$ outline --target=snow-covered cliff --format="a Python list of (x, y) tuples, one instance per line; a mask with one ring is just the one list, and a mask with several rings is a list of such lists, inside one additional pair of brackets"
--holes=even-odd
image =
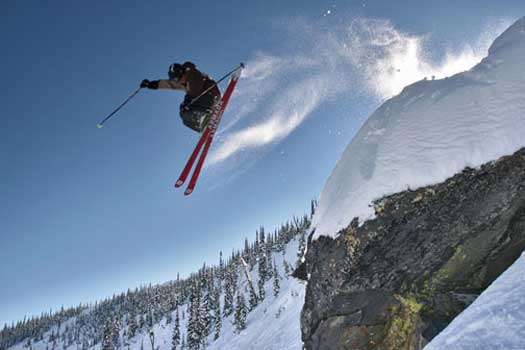
[(331, 236), (347, 226), (354, 217), (359, 217), (361, 222), (374, 216), (372, 201), (386, 195), (441, 182), (460, 171), (467, 166), (476, 167), (505, 155), (509, 155), (525, 145), (525, 18), (522, 18), (497, 38), (489, 50), (488, 56), (470, 70), (442, 80), (423, 80), (405, 88), (401, 94), (387, 101), (372, 115), (347, 147), (328, 180), (322, 193), (312, 225), (316, 230), (316, 238), (322, 235)]

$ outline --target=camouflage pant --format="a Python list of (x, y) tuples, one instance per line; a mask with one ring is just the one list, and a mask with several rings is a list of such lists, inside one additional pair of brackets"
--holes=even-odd
[(195, 131), (200, 132), (202, 131), (201, 122), (212, 113), (213, 107), (219, 99), (218, 97), (211, 94), (204, 95), (192, 104), (187, 107), (186, 106), (191, 102), (192, 98), (188, 96), (185, 97), (184, 102), (180, 106), (180, 116), (184, 124), (185, 125)]

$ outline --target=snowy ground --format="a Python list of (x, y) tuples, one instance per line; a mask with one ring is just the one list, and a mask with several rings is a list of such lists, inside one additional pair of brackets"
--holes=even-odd
[[(284, 276), (283, 254), (274, 254), (279, 272), (283, 278), (281, 282), (281, 289), (278, 296), (274, 299), (271, 280), (266, 283), (266, 300), (247, 316), (247, 329), (239, 334), (235, 333), (231, 320), (223, 322), (223, 335), (214, 343), (210, 344), (210, 349), (249, 350), (298, 350), (302, 349), (300, 325), (300, 313), (303, 305), (305, 293), (305, 285), (294, 278)], [(288, 263), (296, 263), (298, 246), (297, 241), (293, 241), (287, 247), (284, 257)], [(256, 284), (257, 268), (252, 273), (252, 278)], [(247, 285), (244, 277), (240, 283)], [(245, 299), (248, 300), (248, 292)]]
[(462, 313), (442, 332), (427, 345), (424, 350), (452, 349), (457, 350), (521, 350), (525, 349), (525, 253), (495, 281)]
[(316, 228), (316, 237), (323, 235), (332, 236), (349, 224), (353, 217), (360, 216), (360, 223), (375, 216), (370, 202), (385, 195), (441, 182), (459, 172), (466, 166), (474, 167), (512, 153), (525, 145), (525, 18), (522, 18), (501, 35), (490, 48), (488, 57), (469, 71), (441, 80), (423, 80), (405, 88), (401, 94), (385, 102), (368, 120), (349, 145), (328, 180), (322, 193), (312, 226)]

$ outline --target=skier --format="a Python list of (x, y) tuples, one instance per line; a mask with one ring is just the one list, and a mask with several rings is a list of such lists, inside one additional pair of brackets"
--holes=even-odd
[(140, 85), (141, 88), (157, 89), (169, 89), (184, 90), (186, 94), (183, 102), (180, 106), (180, 115), (183, 121), (184, 125), (200, 133), (204, 130), (209, 121), (216, 103), (220, 100), (221, 94), (216, 82), (206, 74), (197, 69), (194, 63), (188, 61), (182, 64), (174, 63), (170, 65), (168, 73), (169, 79), (165, 80), (164, 79), (151, 81), (144, 78)]

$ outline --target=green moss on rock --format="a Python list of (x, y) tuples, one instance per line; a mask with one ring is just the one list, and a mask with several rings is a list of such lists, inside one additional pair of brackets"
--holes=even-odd
[(388, 320), (389, 320), (385, 328), (385, 336), (382, 348), (392, 350), (410, 350), (417, 349), (419, 331), (421, 324), (420, 311), (423, 305), (419, 303), (414, 295), (410, 295), (405, 297), (397, 295), (395, 297), (398, 303), (392, 305), (389, 310)]

